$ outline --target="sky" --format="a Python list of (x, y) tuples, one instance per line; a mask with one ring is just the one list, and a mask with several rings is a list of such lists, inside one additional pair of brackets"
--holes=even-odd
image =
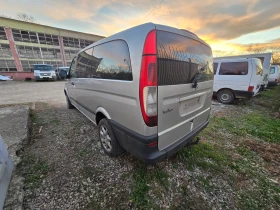
[(252, 44), (260, 44), (266, 46), (280, 47), (280, 0), (236, 0), (232, 1), (222, 0), (123, 0), (8, 0), (0, 0), (1, 15), (5, 15), (11, 17), (15, 17), (20, 12), (32, 15), (38, 23), (78, 31), (100, 35), (104, 36), (108, 36), (137, 25), (148, 22), (152, 22), (192, 31), (209, 44), (214, 51), (239, 51)]

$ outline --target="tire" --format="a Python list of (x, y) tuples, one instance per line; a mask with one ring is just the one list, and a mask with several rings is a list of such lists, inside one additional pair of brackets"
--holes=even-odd
[(75, 108), (70, 101), (70, 100), (67, 94), (65, 94), (66, 98), (67, 108), (70, 109), (74, 109)]
[(219, 92), (217, 96), (218, 101), (224, 104), (230, 104), (234, 101), (235, 97), (232, 91), (228, 90), (223, 90)]
[(98, 128), (99, 134), (99, 138), (101, 145), (102, 148), (107, 155), (111, 157), (116, 157), (123, 153), (124, 151), (124, 150), (119, 144), (117, 139), (109, 122), (106, 118), (104, 118), (100, 120), (99, 125), (99, 130)]

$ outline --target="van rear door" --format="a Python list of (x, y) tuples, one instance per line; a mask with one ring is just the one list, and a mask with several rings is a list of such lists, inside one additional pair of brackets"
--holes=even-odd
[(254, 87), (252, 91), (254, 92), (254, 96), (255, 95), (259, 92), (260, 87), (262, 83), (263, 71), (263, 67), (260, 59), (251, 59), (252, 77), (251, 75), (250, 87)]
[[(157, 57), (158, 79), (158, 149), (163, 150), (191, 132), (207, 121), (210, 113), (213, 85), (213, 60), (211, 48), (201, 41), (194, 35), (180, 30), (171, 30), (167, 31), (162, 28), (157, 27)], [(197, 80), (197, 87), (195, 80)]]

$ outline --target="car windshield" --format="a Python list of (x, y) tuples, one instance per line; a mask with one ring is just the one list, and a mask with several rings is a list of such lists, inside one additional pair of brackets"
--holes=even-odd
[(69, 68), (60, 68), (57, 70), (61, 71), (62, 70), (68, 72)]
[(53, 66), (47, 65), (34, 65), (34, 70), (45, 71), (53, 71), (54, 70)]

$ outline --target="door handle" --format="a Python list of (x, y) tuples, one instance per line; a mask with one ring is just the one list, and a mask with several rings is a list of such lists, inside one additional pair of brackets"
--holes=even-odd
[(74, 82), (70, 82), (72, 83), (70, 84), (74, 86)]

